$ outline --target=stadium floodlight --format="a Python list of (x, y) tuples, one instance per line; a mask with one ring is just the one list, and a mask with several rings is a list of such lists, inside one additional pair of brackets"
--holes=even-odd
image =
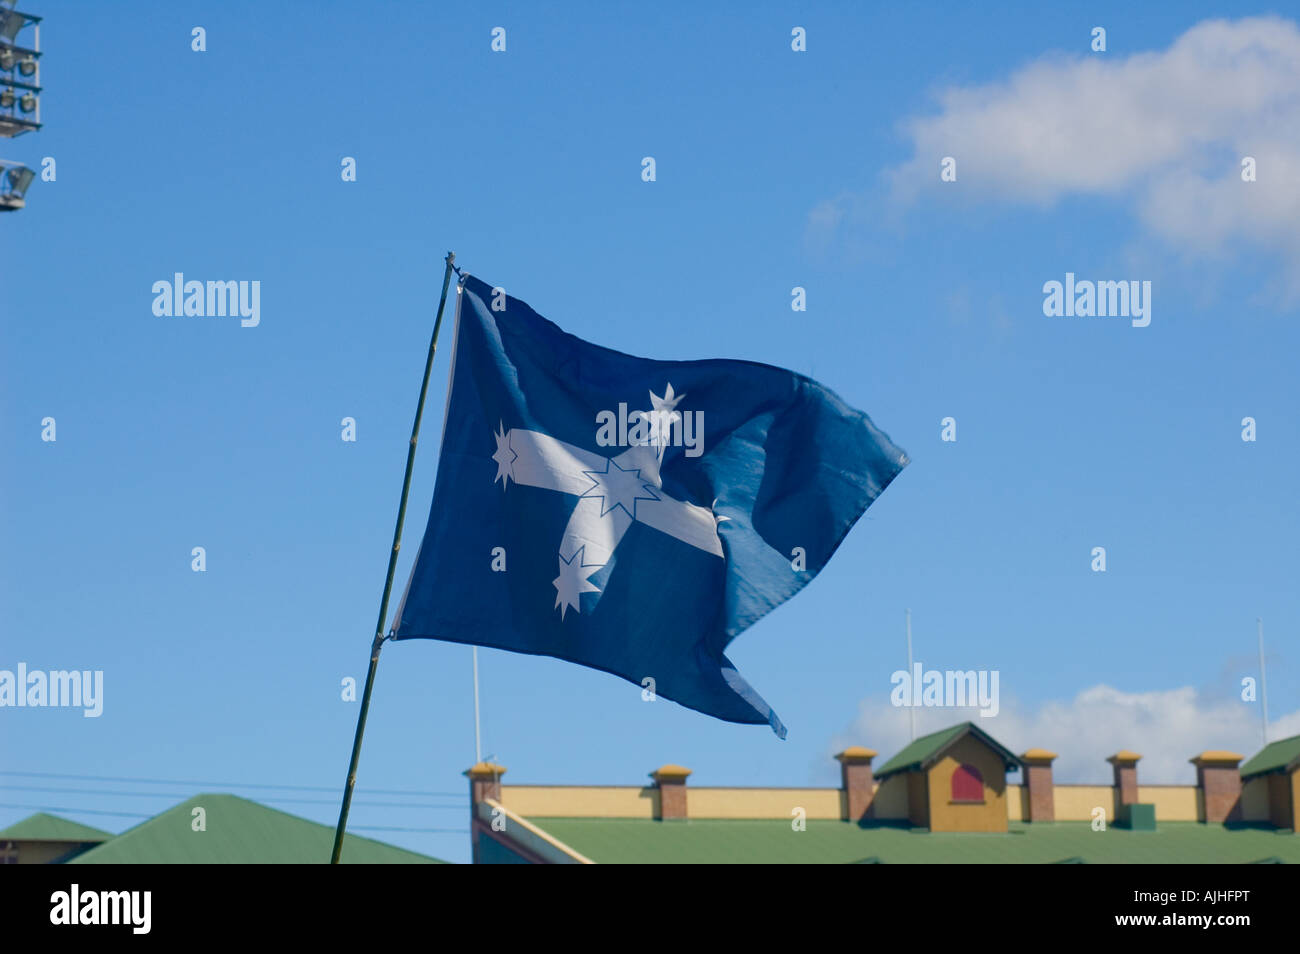
[(25, 193), (35, 176), (34, 170), (15, 164), (5, 164), (4, 173), (0, 177), (0, 211), (9, 211), (23, 208), (25, 204)]
[(39, 23), (42, 18), (13, 9), (12, 5), (3, 5), (3, 0), (0, 0), (0, 39), (8, 43), (13, 43), (18, 33), (26, 26)]
[(26, 23), (26, 16), (14, 10), (6, 10), (0, 7), (0, 37), (9, 42), (13, 42), (17, 34)]
[[(0, 0), (0, 138), (13, 138), (42, 128), (40, 110), (40, 17), (15, 9), (16, 0)], [(36, 174), (20, 163), (0, 158), (0, 212), (24, 208), (24, 194)], [(17, 44), (16, 36), (30, 26), (31, 38)]]

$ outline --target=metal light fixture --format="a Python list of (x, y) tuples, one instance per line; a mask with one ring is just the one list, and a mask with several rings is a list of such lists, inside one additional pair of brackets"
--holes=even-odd
[(22, 198), (35, 175), (34, 170), (26, 167), (19, 166), (8, 169), (5, 177), (8, 181), (10, 194)]
[(20, 98), (19, 102), (21, 110), (25, 113), (30, 113), (35, 110), (37, 102), (37, 97), (30, 92), (25, 94)]
[(36, 67), (35, 57), (27, 56), (19, 62), (19, 72), (24, 76), (30, 76), (34, 74)]
[(7, 71), (12, 69), (15, 59), (15, 54), (10, 47), (0, 48), (0, 70)]
[(11, 211), (20, 209), (25, 206), (24, 196), (27, 189), (34, 179), (35, 171), (20, 165), (5, 163), (0, 174), (0, 211)]
[(5, 88), (0, 93), (0, 107), (6, 108), (11, 108), (15, 101), (15, 94), (13, 88)]
[(25, 25), (25, 18), (23, 14), (13, 10), (6, 10), (0, 7), (0, 38), (12, 42), (21, 28)]

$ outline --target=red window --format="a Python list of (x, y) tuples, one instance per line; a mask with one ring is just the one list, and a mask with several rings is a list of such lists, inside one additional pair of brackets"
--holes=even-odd
[(951, 796), (953, 802), (984, 802), (983, 780), (982, 776), (978, 769), (971, 765), (963, 764), (957, 768), (952, 777), (951, 786)]

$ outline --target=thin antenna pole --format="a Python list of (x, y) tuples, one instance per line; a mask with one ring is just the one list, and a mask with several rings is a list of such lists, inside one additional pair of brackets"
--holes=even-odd
[(475, 736), (475, 764), (482, 763), (480, 720), (479, 687), (477, 645), (472, 647), (473, 659), (474, 718)]
[(1262, 618), (1257, 618), (1258, 647), (1260, 666), (1263, 731), (1263, 744), (1268, 745), (1268, 714), (1267, 691), (1262, 622)]
[(906, 614), (907, 649), (908, 665), (908, 683), (913, 692), (913, 698), (908, 699), (911, 739), (915, 741), (915, 706), (913, 705), (916, 687), (911, 685), (913, 677), (913, 653), (912, 642), (911, 611), (907, 608)]
[(331, 864), (339, 864), (347, 820), (355, 784), (360, 752), (382, 643), (389, 637), (384, 632), (387, 619), (387, 612), (399, 551), (421, 421), (451, 276), (454, 265), (454, 252), (448, 252), (441, 296), (430, 343), (409, 444), (405, 473), (387, 571), (361, 704), (337, 828), (331, 856)]

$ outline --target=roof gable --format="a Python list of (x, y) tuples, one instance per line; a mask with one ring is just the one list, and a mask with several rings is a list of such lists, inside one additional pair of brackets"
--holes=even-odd
[[(333, 828), (273, 809), (252, 801), (228, 794), (204, 794), (195, 796), (73, 859), (70, 864), (192, 863), (207, 864), (234, 863), (327, 863), (334, 835)], [(345, 863), (440, 863), (437, 859), (349, 833), (345, 839), (342, 856)], [(204, 808), (206, 830), (193, 831), (193, 809)]]
[(1020, 759), (973, 723), (965, 722), (952, 727), (918, 738), (893, 757), (873, 775), (879, 780), (900, 772), (926, 769), (937, 760), (959, 739), (968, 734), (973, 734), (1001, 757), (1010, 771), (1023, 767)]
[(61, 842), (96, 843), (104, 842), (114, 837), (111, 833), (77, 823), (48, 813), (36, 813), (0, 831), (0, 840), (13, 841), (38, 841)]
[(1259, 775), (1287, 770), (1295, 762), (1300, 759), (1300, 734), (1289, 738), (1276, 741), (1265, 746), (1262, 750), (1241, 766), (1240, 772), (1243, 780)]

